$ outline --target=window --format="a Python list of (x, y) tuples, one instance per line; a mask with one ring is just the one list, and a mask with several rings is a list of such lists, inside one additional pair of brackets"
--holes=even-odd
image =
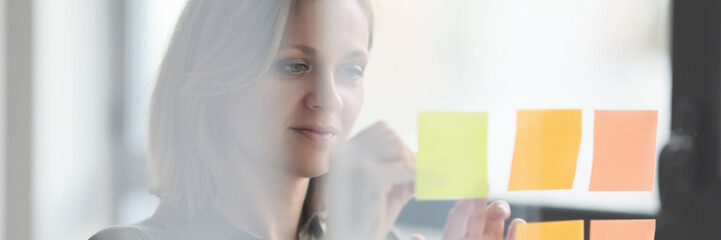
[[(650, 192), (587, 192), (591, 170), (594, 109), (658, 109), (657, 151), (660, 151), (669, 138), (671, 81), (668, 41), (668, 1), (641, 1), (604, 0), (584, 1), (556, 0), (539, 1), (411, 0), (386, 0), (379, 3), (378, 20), (370, 63), (366, 77), (366, 103), (356, 126), (356, 132), (378, 120), (388, 121), (412, 149), (416, 151), (416, 117), (418, 111), (429, 110), (459, 111), (489, 111), (488, 163), (491, 198), (507, 200), (514, 204), (647, 214), (655, 214), (660, 206), (657, 188)], [(147, 109), (155, 75), (176, 20), (185, 0), (149, 1), (131, 0), (127, 6), (126, 70), (128, 85), (126, 93), (125, 142), (130, 159), (121, 176), (124, 188), (120, 189), (119, 223), (135, 222), (151, 214), (155, 206), (146, 204), (153, 199), (145, 189), (146, 182), (137, 180), (138, 172), (145, 172)], [(583, 135), (573, 190), (507, 192), (515, 135), (515, 115), (517, 109), (569, 109), (583, 109)], [(430, 209), (431, 217), (444, 218), (447, 212)]]

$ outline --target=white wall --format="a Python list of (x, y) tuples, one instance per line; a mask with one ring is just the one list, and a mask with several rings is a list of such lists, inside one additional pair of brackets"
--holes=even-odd
[[(147, 152), (148, 122), (149, 105), (160, 63), (164, 56), (179, 16), (187, 0), (164, 0), (160, 1), (128, 0), (126, 4), (127, 14), (125, 44), (126, 49), (125, 82), (127, 91), (123, 94), (125, 110), (124, 115), (123, 149), (132, 158), (146, 159)], [(157, 197), (151, 195), (145, 185), (132, 187), (135, 189), (120, 189), (121, 195), (117, 202), (118, 212), (117, 221), (122, 224), (136, 222), (146, 218), (154, 212), (159, 201)], [(138, 176), (146, 176), (148, 173), (137, 173)]]
[(94, 232), (112, 223), (111, 168), (110, 124), (112, 115), (110, 110), (112, 71), (112, 43), (111, 0), (35, 0), (35, 85), (34, 126), (33, 209), (33, 239), (86, 239)]

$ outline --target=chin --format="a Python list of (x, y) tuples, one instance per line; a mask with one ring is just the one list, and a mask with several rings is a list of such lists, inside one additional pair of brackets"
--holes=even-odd
[(293, 163), (292, 162), (293, 167), (292, 170), (294, 174), (300, 177), (305, 177), (310, 178), (317, 177), (324, 174), (328, 171), (329, 167), (329, 158), (328, 154), (314, 154), (308, 155), (300, 154), (292, 159)]

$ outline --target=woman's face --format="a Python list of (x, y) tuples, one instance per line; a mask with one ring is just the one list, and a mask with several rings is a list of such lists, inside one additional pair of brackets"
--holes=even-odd
[(258, 164), (282, 169), (298, 176), (311, 177), (320, 175), (327, 171), (329, 156), (333, 148), (347, 139), (362, 106), (364, 96), (363, 77), (368, 58), (369, 34), (368, 18), (358, 0), (315, 0), (311, 1), (300, 1), (299, 11), (295, 14), (284, 34), (283, 40), (270, 68), (258, 82), (232, 95), (228, 106), (229, 118), (234, 140), (232, 147), (237, 149), (241, 164)]

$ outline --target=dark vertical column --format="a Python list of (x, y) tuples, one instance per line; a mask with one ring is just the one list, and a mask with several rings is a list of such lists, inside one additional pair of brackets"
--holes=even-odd
[(700, 1), (679, 0), (673, 2), (672, 27), (672, 134), (671, 140), (662, 152), (659, 162), (659, 175), (662, 209), (657, 228), (657, 239), (714, 239), (721, 235), (718, 218), (721, 214), (721, 147), (721, 1), (706, 0)]
[(672, 63), (673, 77), (673, 105), (672, 128), (677, 129), (682, 129), (693, 135), (696, 148), (704, 154), (699, 155), (697, 181), (702, 185), (713, 183), (718, 181), (721, 168), (719, 164), (721, 129), (719, 125), (721, 121), (721, 1), (675, 1), (673, 9)]

